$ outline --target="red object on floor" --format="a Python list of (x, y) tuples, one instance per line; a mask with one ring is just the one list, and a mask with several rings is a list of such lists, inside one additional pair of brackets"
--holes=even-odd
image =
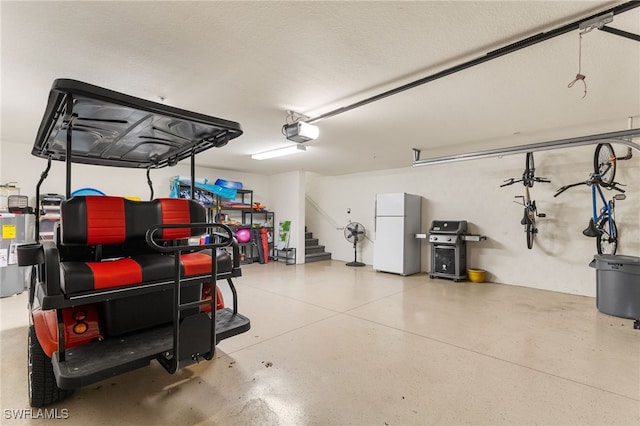
[(268, 229), (266, 228), (261, 228), (260, 230), (262, 247), (263, 247), (264, 258), (264, 262), (267, 263), (269, 262), (269, 254), (268, 237), (267, 232), (268, 234)]

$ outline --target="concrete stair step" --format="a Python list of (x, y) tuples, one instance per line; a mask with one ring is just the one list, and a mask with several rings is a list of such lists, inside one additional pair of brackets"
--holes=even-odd
[(305, 254), (309, 254), (313, 253), (324, 252), (325, 250), (325, 246), (321, 245), (318, 245), (314, 246), (309, 246), (305, 247)]
[(331, 253), (325, 252), (321, 252), (317, 253), (305, 254), (305, 263), (309, 263), (327, 260), (331, 260)]
[(305, 263), (317, 262), (318, 261), (331, 260), (331, 253), (325, 251), (325, 246), (319, 244), (319, 238), (313, 238), (313, 233), (308, 231), (305, 226)]

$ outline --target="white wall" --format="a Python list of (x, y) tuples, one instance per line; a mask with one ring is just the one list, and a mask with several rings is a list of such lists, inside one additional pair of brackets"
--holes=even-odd
[(289, 243), (289, 247), (296, 248), (296, 252), (297, 256), (296, 263), (300, 264), (304, 263), (304, 249), (305, 245), (304, 236), (305, 212), (305, 173), (301, 171), (296, 171), (269, 176), (269, 183), (270, 203), (267, 209), (275, 211), (275, 224), (276, 228), (275, 233), (277, 237), (279, 223), (286, 220), (291, 220), (291, 230)]
[[(108, 167), (100, 167), (77, 164), (72, 167), (72, 190), (89, 187), (98, 189), (109, 195), (128, 196), (137, 196), (144, 200), (149, 200), (150, 192), (146, 179), (146, 170), (142, 170)], [(3, 142), (0, 148), (1, 154), (0, 183), (15, 181), (21, 189), (21, 194), (30, 196), (30, 206), (35, 206), (35, 188), (42, 172), (46, 166), (46, 160), (31, 156), (31, 145), (16, 143)], [(254, 200), (269, 205), (269, 185), (264, 176), (254, 174), (200, 167), (196, 167), (196, 176), (214, 181), (218, 178), (243, 182), (244, 188), (254, 190)], [(155, 197), (165, 197), (169, 194), (171, 178), (177, 175), (190, 176), (190, 160), (185, 160), (175, 166), (151, 171)], [(48, 176), (41, 188), (41, 193), (54, 193), (65, 194), (65, 162), (54, 161)]]
[[(548, 215), (538, 220), (539, 232), (532, 250), (527, 249), (523, 226), (519, 224), (523, 213), (522, 207), (513, 203), (513, 195), (522, 195), (523, 187), (519, 184), (504, 188), (498, 187), (507, 177), (521, 177), (525, 159), (524, 154), (438, 165), (327, 177), (311, 174), (307, 175), (307, 196), (320, 206), (324, 213), (308, 202), (306, 221), (307, 227), (318, 237), (335, 259), (348, 261), (353, 259), (352, 246), (345, 240), (341, 230), (336, 230), (333, 221), (343, 226), (350, 220), (363, 223), (371, 240), (375, 240), (374, 225), (374, 202), (376, 193), (407, 192), (423, 196), (422, 232), (428, 232), (432, 220), (468, 220), (470, 232), (486, 235), (488, 241), (468, 243), (468, 267), (487, 269), (490, 281), (585, 295), (595, 296), (595, 270), (587, 266), (596, 252), (595, 239), (581, 235), (591, 214), (591, 196), (588, 186), (576, 187), (554, 199), (555, 190), (563, 185), (586, 180), (592, 168), (594, 146), (535, 153), (536, 175), (552, 179), (550, 184), (537, 184), (531, 189), (539, 211)], [(640, 153), (636, 152), (631, 160), (619, 162), (616, 180), (626, 184), (628, 198), (616, 204), (616, 219), (620, 235), (618, 254), (640, 256)], [(362, 261), (372, 265), (374, 242), (365, 241), (362, 247)], [(430, 246), (423, 239), (422, 254), (422, 271), (430, 271)], [(616, 145), (616, 154), (622, 157), (626, 152), (626, 148)]]

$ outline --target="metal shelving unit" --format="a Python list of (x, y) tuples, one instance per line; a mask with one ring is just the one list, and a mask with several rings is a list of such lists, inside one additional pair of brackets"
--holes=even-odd
[[(237, 196), (234, 202), (241, 205), (245, 205), (248, 207), (224, 207), (220, 198), (217, 198), (217, 207), (211, 209), (215, 217), (211, 219), (225, 223), (225, 219), (233, 220), (235, 218), (239, 219), (242, 225), (229, 225), (233, 231), (244, 228), (252, 230), (259, 228), (256, 224), (261, 223), (268, 223), (268, 226), (259, 226), (266, 228), (271, 235), (271, 240), (268, 246), (268, 257), (273, 258), (274, 212), (265, 210), (258, 211), (253, 208), (253, 190), (243, 189), (237, 191)], [(244, 256), (244, 263), (250, 263), (259, 260), (258, 241), (254, 233), (255, 232), (251, 232), (251, 241), (244, 243), (240, 243), (241, 252)], [(265, 220), (261, 222), (257, 221), (261, 218)], [(222, 219), (219, 215), (225, 215)]]
[[(268, 245), (268, 256), (272, 259), (276, 259), (276, 254), (274, 250), (275, 220), (274, 212), (266, 210), (258, 211), (254, 209), (253, 191), (246, 189), (239, 189), (233, 204), (247, 207), (225, 207), (221, 198), (217, 195), (211, 194), (215, 201), (214, 205), (208, 209), (208, 221), (223, 223), (230, 227), (234, 232), (240, 229), (248, 229), (252, 231), (263, 226), (271, 236)], [(258, 241), (253, 231), (251, 234), (251, 240), (245, 243), (239, 243), (241, 254), (244, 258), (243, 263), (251, 263), (259, 260)], [(240, 222), (240, 225), (228, 223), (229, 221)], [(264, 225), (256, 226), (257, 223), (268, 224)]]

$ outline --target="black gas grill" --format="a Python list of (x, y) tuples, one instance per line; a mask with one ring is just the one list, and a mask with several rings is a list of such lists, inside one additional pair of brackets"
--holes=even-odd
[(430, 278), (438, 277), (449, 278), (458, 281), (466, 278), (467, 274), (466, 242), (467, 238), (467, 221), (433, 221), (429, 232), (429, 242), (432, 246), (431, 253), (431, 269)]

